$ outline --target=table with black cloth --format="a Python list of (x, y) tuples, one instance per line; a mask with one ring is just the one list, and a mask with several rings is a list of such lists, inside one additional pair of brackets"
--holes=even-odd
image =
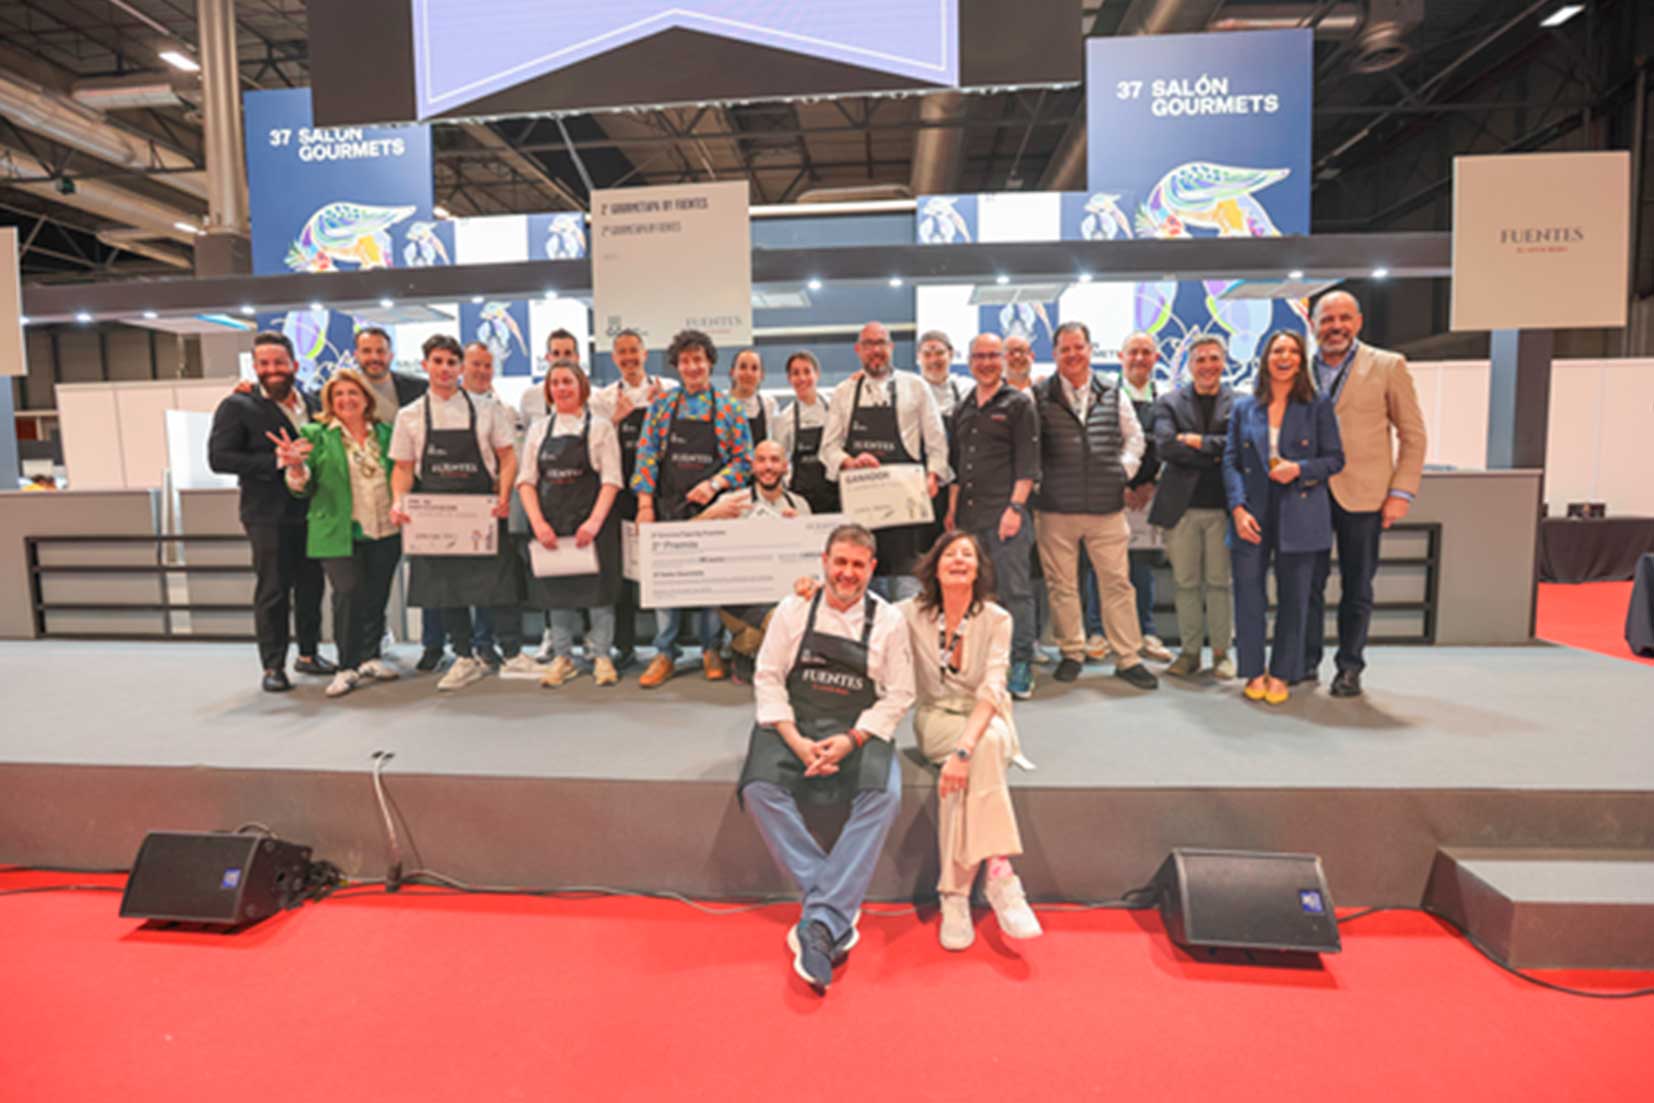
[(1630, 579), (1640, 557), (1654, 550), (1654, 517), (1611, 517), (1597, 519), (1549, 518), (1540, 522), (1540, 581), (1570, 583)]
[(1632, 652), (1639, 655), (1654, 657), (1654, 553), (1649, 553), (1641, 556), (1636, 566), (1630, 601), (1627, 613), (1625, 632), (1626, 641)]

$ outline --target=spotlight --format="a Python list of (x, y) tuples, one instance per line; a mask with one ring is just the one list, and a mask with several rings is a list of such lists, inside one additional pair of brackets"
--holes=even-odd
[(1386, 279), (1390, 274), (1388, 267), (1377, 267), (1372, 270), (1371, 275), (1373, 279), (1381, 280)]
[(1292, 280), (1302, 280), (1305, 274), (1303, 270), (1293, 270), (1288, 273), (1288, 278)]
[(147, 320), (155, 320), (158, 316), (157, 312), (152, 310), (146, 310), (142, 312), (142, 317)]
[(484, 302), (484, 296), (480, 295), (473, 295), (470, 301), (474, 304), (480, 304)]
[(1088, 283), (1092, 282), (1093, 277), (1090, 272), (1081, 272), (1078, 276), (1078, 282), (1083, 283)]
[(1001, 285), (1007, 285), (1009, 282), (1009, 275), (1001, 274), (996, 277), (996, 284)]
[(807, 284), (808, 289), (812, 291), (819, 291), (822, 287), (822, 281), (817, 278), (811, 278)]
[(388, 310), (393, 308), (395, 304), (393, 299), (388, 298), (383, 298), (379, 300), (379, 306), (383, 309)]
[(897, 276), (895, 277), (891, 277), (888, 281), (888, 285), (893, 288), (898, 288), (904, 285), (901, 277)]
[(248, 304), (243, 304), (240, 308), (240, 313), (245, 316), (254, 316), (255, 310), (253, 306)]
[(1584, 10), (1584, 4), (1566, 4), (1559, 8), (1549, 16), (1542, 20), (1540, 26), (1544, 28), (1556, 28), (1569, 21)]
[(554, 289), (547, 289), (544, 293), (544, 297), (545, 301), (555, 301), (559, 296), (559, 292)]
[(200, 71), (200, 64), (180, 50), (165, 50), (159, 52), (159, 57), (173, 67), (181, 71), (189, 73), (195, 73)]
[(310, 302), (308, 305), (308, 309), (312, 312), (318, 312), (323, 309), (323, 305), (319, 302)]
[(93, 319), (91, 313), (84, 311), (75, 313), (74, 318), (76, 322), (83, 325), (90, 323)]

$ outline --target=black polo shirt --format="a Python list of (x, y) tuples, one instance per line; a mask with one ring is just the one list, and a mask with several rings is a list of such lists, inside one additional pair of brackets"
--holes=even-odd
[(1030, 395), (1003, 383), (985, 404), (979, 405), (975, 387), (955, 406), (951, 419), (950, 460), (959, 488), (956, 523), (962, 531), (995, 526), (1010, 500), (1015, 481), (1039, 479), (1039, 417)]

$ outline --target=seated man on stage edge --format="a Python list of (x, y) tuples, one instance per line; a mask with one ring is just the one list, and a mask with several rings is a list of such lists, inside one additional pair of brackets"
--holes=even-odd
[[(752, 464), (754, 481), (750, 486), (726, 492), (698, 516), (697, 520), (730, 520), (767, 517), (792, 518), (812, 514), (810, 506), (803, 496), (786, 490), (787, 456), (780, 442), (772, 439), (760, 442), (754, 449)], [(764, 632), (775, 606), (768, 604), (720, 607), (718, 615), (730, 635), (734, 681), (738, 684), (750, 684)]]
[[(823, 557), (824, 587), (812, 598), (788, 597), (776, 608), (759, 655), (755, 677), (756, 719), (737, 789), (777, 864), (792, 876), (803, 895), (802, 916), (786, 937), (796, 973), (822, 995), (831, 983), (833, 967), (857, 942), (856, 920), (886, 836), (900, 807), (900, 770), (893, 744), (895, 728), (914, 700), (914, 672), (907, 628), (897, 609), (867, 591), (875, 566), (875, 538), (866, 528), (848, 523), (832, 530)], [(850, 804), (850, 814), (830, 851), (824, 851), (805, 826), (801, 804)]]

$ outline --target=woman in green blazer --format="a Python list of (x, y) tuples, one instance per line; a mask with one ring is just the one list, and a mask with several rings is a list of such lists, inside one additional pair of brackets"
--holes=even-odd
[(333, 625), (338, 653), (338, 672), (326, 692), (330, 697), (342, 696), (366, 681), (395, 679), (400, 673), (381, 658), (386, 606), (401, 553), (400, 529), (390, 520), (392, 463), (388, 456), (391, 426), (375, 418), (375, 394), (356, 370), (337, 369), (322, 389), (319, 421), (302, 427), (299, 438), (276, 440), (278, 460), (285, 466), (287, 487), (294, 495), (309, 498), (307, 556), (320, 560), (333, 592)]

